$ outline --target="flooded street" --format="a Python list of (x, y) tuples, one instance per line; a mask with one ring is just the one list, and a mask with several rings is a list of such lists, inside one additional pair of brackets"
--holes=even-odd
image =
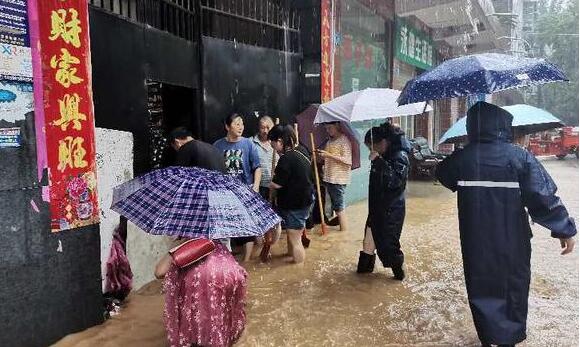
[[(274, 260), (268, 264), (252, 263), (247, 266), (250, 277), (247, 310), (248, 324), (238, 346), (479, 346), (467, 302), (462, 269), (455, 196), (441, 186), (428, 182), (411, 182), (408, 189), (407, 216), (401, 241), (406, 260), (407, 278), (402, 283), (392, 279), (392, 273), (378, 266), (372, 275), (357, 275), (355, 271), (367, 212), (366, 201), (348, 207), (349, 231), (340, 232), (332, 228), (326, 237), (313, 232), (311, 245), (307, 252), (306, 265), (286, 265), (280, 255), (286, 251), (283, 241), (274, 248)], [(578, 248), (570, 256), (561, 257), (559, 242), (551, 238), (547, 230), (535, 225), (533, 229), (532, 280), (529, 305), (527, 346), (576, 346), (578, 337)], [(63, 339), (55, 346), (164, 346), (166, 342), (162, 318), (163, 298), (160, 292), (160, 283), (156, 280), (131, 296), (129, 302), (119, 315), (99, 326)], [(549, 159), (542, 161), (559, 186), (559, 195), (574, 218), (578, 220), (578, 161), (571, 157), (563, 161)]]

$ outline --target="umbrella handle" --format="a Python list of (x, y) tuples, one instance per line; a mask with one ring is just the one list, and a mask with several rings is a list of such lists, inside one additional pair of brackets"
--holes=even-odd
[(311, 144), (313, 151), (312, 151), (314, 167), (316, 188), (318, 200), (318, 204), (321, 221), (321, 234), (324, 235), (326, 234), (326, 225), (324, 219), (324, 214), (321, 196), (321, 191), (319, 179), (318, 167), (317, 165), (316, 150), (313, 133), (310, 133)]

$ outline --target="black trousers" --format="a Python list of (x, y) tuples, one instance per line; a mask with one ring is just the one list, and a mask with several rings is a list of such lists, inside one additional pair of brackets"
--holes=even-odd
[(401, 267), (404, 261), (404, 254), (401, 249), (400, 240), (403, 225), (405, 216), (405, 201), (398, 203), (385, 210), (374, 209), (370, 212), (367, 221), (367, 226), (371, 228), (373, 239), (377, 250), (377, 254), (384, 267)]

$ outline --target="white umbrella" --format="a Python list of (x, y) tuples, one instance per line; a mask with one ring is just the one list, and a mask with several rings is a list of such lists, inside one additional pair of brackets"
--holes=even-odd
[(368, 88), (363, 90), (352, 92), (336, 98), (319, 106), (314, 122), (314, 124), (339, 121), (352, 122), (385, 118), (420, 114), (428, 111), (432, 111), (432, 107), (424, 102), (410, 104), (399, 106), (396, 101), (401, 92), (397, 90), (385, 88)]

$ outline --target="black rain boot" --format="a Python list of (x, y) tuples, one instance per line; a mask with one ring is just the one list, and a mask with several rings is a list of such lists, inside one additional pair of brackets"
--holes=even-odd
[(400, 266), (393, 266), (392, 269), (394, 276), (395, 279), (401, 281), (405, 278), (405, 273), (403, 269), (402, 265), (398, 265)]
[(334, 216), (334, 217), (330, 219), (325, 223), (329, 226), (338, 226), (340, 223), (338, 216)]
[(360, 251), (359, 255), (359, 259), (357, 269), (357, 273), (372, 273), (374, 269), (375, 263), (376, 255), (370, 255), (362, 251)]

